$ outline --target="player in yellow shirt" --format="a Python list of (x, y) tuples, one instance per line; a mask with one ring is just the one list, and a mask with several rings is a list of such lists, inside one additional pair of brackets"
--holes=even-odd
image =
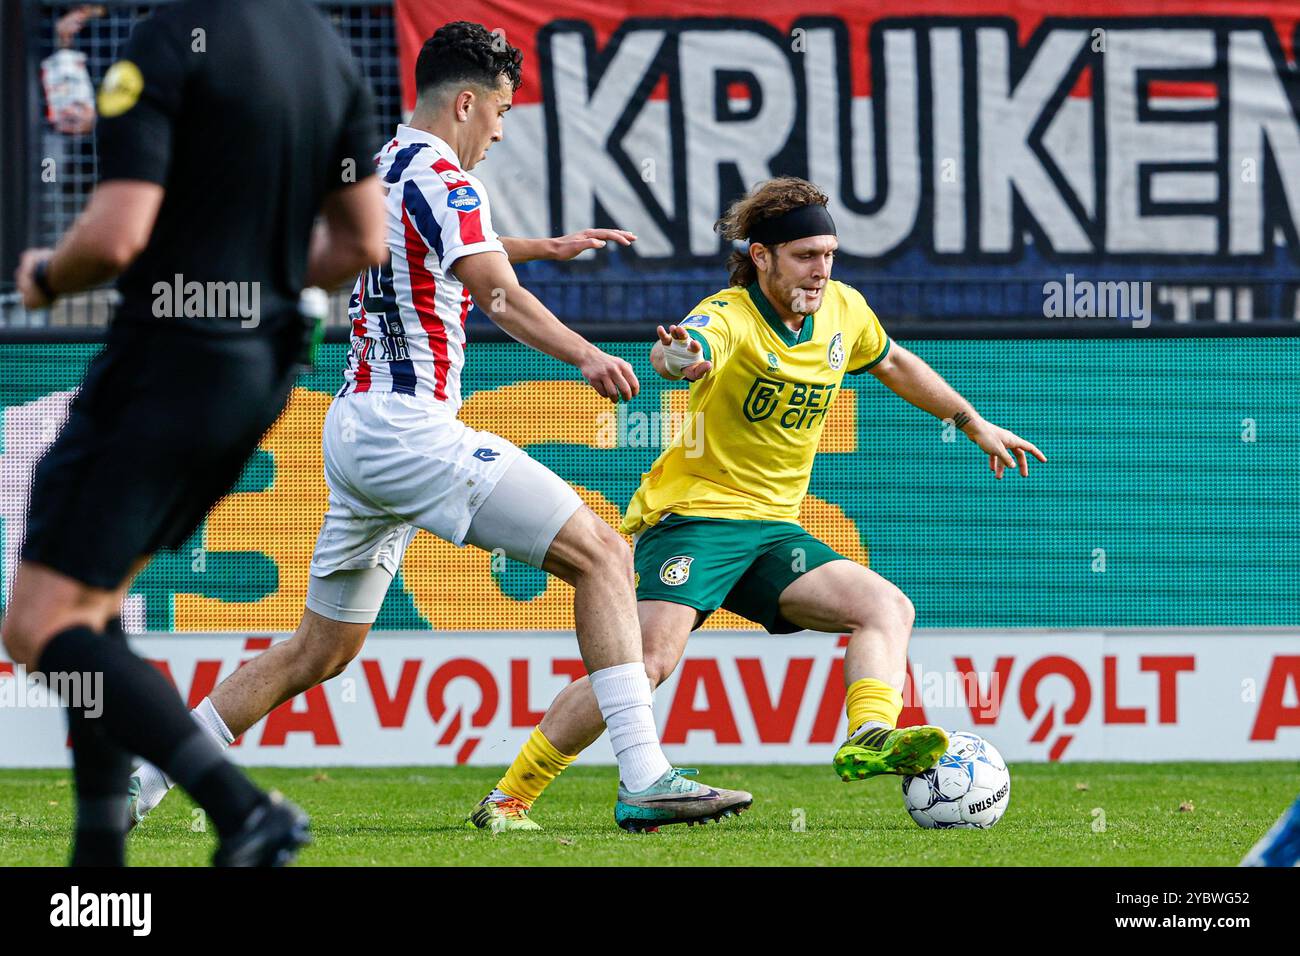
[[(805, 180), (786, 177), (763, 182), (732, 206), (717, 227), (727, 240), (748, 240), (747, 251), (732, 253), (729, 287), (700, 303), (681, 324), (659, 329), (650, 362), (662, 377), (691, 382), (687, 426), (644, 476), (626, 511), (622, 531), (634, 534), (638, 608), (648, 678), (655, 687), (673, 673), (691, 632), (721, 606), (779, 634), (806, 629), (851, 634), (845, 657), (849, 735), (832, 760), (838, 776), (847, 781), (885, 774), (918, 774), (934, 765), (949, 743), (943, 729), (927, 726), (897, 729), (914, 608), (904, 592), (872, 570), (844, 557), (800, 527), (798, 519), (824, 422), (846, 374), (869, 372), (903, 399), (959, 428), (988, 456), (990, 469), (999, 480), (1008, 467), (1028, 476), (1028, 455), (1047, 461), (1035, 445), (987, 421), (919, 357), (892, 342), (859, 291), (829, 278), (837, 243), (825, 195)], [(495, 829), (537, 829), (526, 813), (542, 790), (604, 730), (594, 696), (583, 678), (561, 692), (496, 789), (474, 810), (473, 823)], [(619, 820), (626, 829), (649, 829), (653, 819)]]

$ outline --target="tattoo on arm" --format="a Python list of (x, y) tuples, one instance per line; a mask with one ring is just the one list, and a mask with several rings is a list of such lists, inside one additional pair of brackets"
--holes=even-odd
[(964, 412), (958, 412), (952, 416), (952, 421), (957, 429), (963, 429), (971, 420), (971, 416)]

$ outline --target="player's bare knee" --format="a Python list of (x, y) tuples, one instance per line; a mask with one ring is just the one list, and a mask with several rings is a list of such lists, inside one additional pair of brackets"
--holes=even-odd
[(346, 669), (347, 664), (351, 662), (346, 660), (340, 661), (335, 660), (322, 673), (319, 682), (320, 683), (330, 680), (339, 675)]
[(118, 613), (122, 599), (113, 591), (89, 587), (45, 567), (21, 563), (16, 573), (13, 593), (0, 627), (0, 637), (9, 656), (30, 670), (35, 668), (45, 646), (56, 635), (69, 628), (83, 626), (97, 632), (103, 631), (109, 619)]
[(630, 564), (630, 551), (624, 538), (606, 523), (598, 518), (591, 523), (591, 533), (589, 539), (589, 546), (592, 552), (591, 557), (603, 563), (611, 558), (615, 558)]
[(909, 634), (915, 620), (915, 606), (908, 596), (896, 587), (890, 597), (890, 608), (897, 624), (905, 634)]
[(651, 653), (645, 656), (644, 664), (652, 689), (659, 687), (670, 677), (675, 668), (677, 661), (668, 655)]
[(335, 653), (327, 663), (321, 681), (326, 681), (338, 676), (345, 671), (347, 667), (356, 656), (360, 649), (360, 643), (355, 646), (343, 646), (337, 649)]
[(30, 670), (34, 665), (34, 658), (38, 656), (40, 648), (36, 646), (32, 633), (15, 620), (15, 614), (9, 613), (0, 624), (0, 635), (7, 655), (15, 662)]
[(296, 633), (292, 641), (295, 662), (304, 682), (309, 687), (338, 676), (358, 654), (364, 642), (368, 627), (315, 617), (312, 624)]
[(341, 673), (351, 661), (352, 656), (340, 653), (336, 650), (321, 648), (314, 648), (310, 654), (304, 662), (304, 683), (309, 687), (331, 679)]
[(603, 529), (600, 533), (601, 539), (601, 558), (603, 566), (629, 583), (634, 579), (634, 568), (632, 552), (626, 541), (618, 532), (601, 522)]
[(30, 670), (36, 669), (41, 654), (51, 638), (60, 631), (78, 622), (69, 617), (65, 624), (62, 620), (68, 614), (44, 614), (43, 608), (17, 600), (12, 603), (0, 625), (0, 635), (7, 654), (15, 662)]
[(592, 513), (590, 522), (586, 522), (575, 542), (574, 554), (570, 562), (575, 577), (580, 578), (594, 576), (616, 575), (630, 581), (633, 573), (631, 552), (625, 540), (611, 527)]
[(351, 657), (339, 654), (338, 649), (323, 643), (313, 643), (301, 649), (298, 660), (302, 681), (307, 687), (314, 686), (335, 676), (345, 668)]
[(868, 630), (882, 633), (906, 643), (915, 619), (915, 608), (909, 597), (894, 585), (888, 584), (872, 592), (862, 595), (849, 610), (847, 623), (851, 630)]

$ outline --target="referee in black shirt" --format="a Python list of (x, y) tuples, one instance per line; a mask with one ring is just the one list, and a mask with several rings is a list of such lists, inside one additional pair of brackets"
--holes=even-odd
[(117, 275), (122, 301), (102, 351), (93, 359), (62, 431), (36, 469), (21, 560), (3, 626), (4, 645), (14, 660), (53, 679), (102, 681), (102, 700), (65, 692), (78, 796), (73, 865), (122, 865), (131, 754), (151, 760), (190, 792), (218, 828), (218, 865), (274, 865), (287, 862), (307, 839), (307, 819), (297, 808), (256, 788), (198, 728), (169, 682), (127, 648), (118, 614), (131, 581), (156, 549), (181, 546), (231, 485), (286, 402), (312, 333), (296, 306), (304, 285), (335, 287), (384, 256), (382, 195), (373, 173), (373, 103), (357, 66), (323, 16), (304, 0), (181, 0), (137, 25), (121, 60), (111, 67), (98, 94), (100, 181), (85, 210), (55, 250), (28, 250), (21, 259), (16, 279), (27, 308), (45, 307), (59, 295), (94, 287)]

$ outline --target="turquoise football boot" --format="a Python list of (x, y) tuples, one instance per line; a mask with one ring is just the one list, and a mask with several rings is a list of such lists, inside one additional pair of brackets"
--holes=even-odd
[(647, 789), (631, 793), (620, 783), (615, 810), (615, 822), (627, 832), (653, 831), (664, 825), (706, 823), (739, 814), (752, 805), (753, 797), (749, 792), (713, 788), (689, 779), (698, 770), (672, 768)]

